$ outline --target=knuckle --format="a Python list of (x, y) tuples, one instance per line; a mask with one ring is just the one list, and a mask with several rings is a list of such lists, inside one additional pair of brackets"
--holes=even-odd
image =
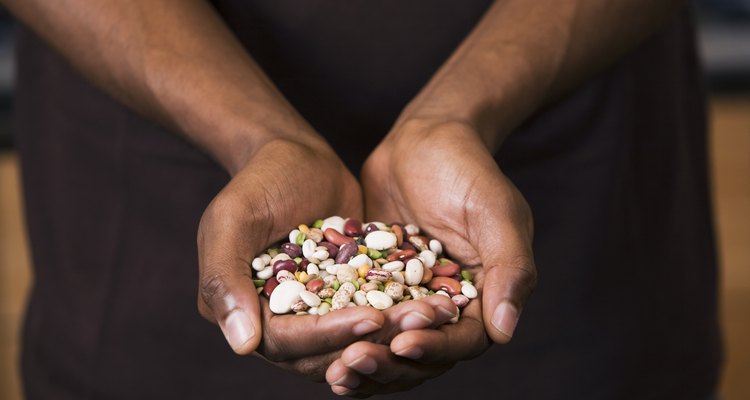
[(200, 297), (204, 304), (211, 309), (217, 300), (225, 297), (230, 293), (224, 275), (220, 274), (212, 274), (214, 275), (209, 275), (202, 278), (200, 283), (199, 290)]

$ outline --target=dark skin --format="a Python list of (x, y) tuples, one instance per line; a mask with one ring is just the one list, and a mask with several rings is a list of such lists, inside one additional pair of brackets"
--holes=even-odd
[[(327, 144), (278, 91), (241, 46), (215, 11), (203, 0), (139, 0), (92, 3), (87, 0), (1, 0), (7, 8), (67, 58), (86, 77), (127, 106), (160, 123), (204, 150), (229, 172), (232, 179), (205, 210), (198, 233), (200, 277), (197, 306), (204, 317), (218, 324), (237, 354), (261, 353), (265, 358), (318, 380), (325, 376), (335, 393), (359, 396), (407, 389), (441, 373), (458, 361), (477, 356), (491, 343), (505, 344), (511, 339), (524, 303), (536, 284), (536, 272), (531, 249), (533, 226), (530, 210), (521, 195), (490, 157), (512, 130), (543, 106), (602, 69), (649, 35), (683, 2), (676, 0), (538, 0), (505, 0), (494, 3), (479, 24), (404, 111), (384, 141), (372, 152), (362, 174), (365, 203), (358, 183)], [(448, 298), (404, 303), (383, 313), (367, 308), (337, 311), (323, 317), (271, 316), (249, 280), (249, 261), (271, 242), (281, 239), (289, 226), (333, 214), (414, 222), (443, 242), (455, 259), (476, 269), (481, 296), (465, 309), (458, 324), (443, 324), (456, 311)], [(319, 172), (315, 187), (286, 172), (300, 165), (314, 165)], [(299, 343), (300, 332), (313, 329), (333, 337), (328, 341)], [(441, 171), (426, 176), (418, 171)], [(358, 327), (352, 321), (369, 321)]]

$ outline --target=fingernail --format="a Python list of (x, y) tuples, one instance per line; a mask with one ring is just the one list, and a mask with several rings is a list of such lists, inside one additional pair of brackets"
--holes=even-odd
[(507, 302), (503, 302), (496, 307), (491, 320), (492, 325), (501, 333), (509, 337), (509, 339), (513, 335), (519, 316), (517, 309), (511, 304)]
[(393, 353), (401, 357), (403, 357), (411, 359), (417, 359), (421, 358), (424, 353), (422, 349), (417, 346), (412, 346), (405, 349)]
[(442, 318), (449, 320), (455, 317), (457, 312), (449, 310), (441, 306), (437, 306), (438, 313), (440, 313)]
[(352, 332), (355, 336), (359, 336), (367, 334), (376, 331), (383, 326), (371, 320), (363, 320), (352, 327)]
[(366, 355), (363, 355), (354, 361), (347, 365), (347, 367), (354, 369), (361, 373), (366, 374), (370, 374), (376, 371), (377, 367), (376, 361), (372, 358)]
[(254, 337), (255, 333), (254, 327), (248, 315), (243, 310), (235, 310), (225, 319), (224, 323), (221, 327), (227, 341), (232, 348), (236, 351), (240, 349), (249, 341)]
[(358, 387), (360, 383), (359, 375), (355, 374), (346, 374), (346, 373), (330, 385), (332, 386), (342, 386), (346, 387), (350, 389), (354, 389)]
[(421, 313), (417, 312), (410, 312), (402, 319), (401, 326), (403, 330), (408, 330), (421, 329), (432, 324), (433, 320)]

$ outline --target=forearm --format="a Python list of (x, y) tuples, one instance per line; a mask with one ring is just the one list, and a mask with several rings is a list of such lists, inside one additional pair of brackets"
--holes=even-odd
[(553, 100), (604, 67), (652, 33), (684, 1), (676, 0), (614, 0), (610, 1), (592, 0), (497, 0), (473, 31), (402, 114), (400, 121), (423, 120), (468, 123), (479, 133), (486, 146), (492, 150), (496, 149), (510, 132), (541, 106)]
[(231, 172), (235, 172), (260, 145), (276, 137), (305, 138), (313, 137), (312, 130), (292, 108), (237, 41), (206, 0), (138, 0), (93, 2), (89, 0), (0, 0), (9, 10), (61, 53), (72, 64), (88, 78), (111, 95), (133, 109), (180, 133), (203, 149)]

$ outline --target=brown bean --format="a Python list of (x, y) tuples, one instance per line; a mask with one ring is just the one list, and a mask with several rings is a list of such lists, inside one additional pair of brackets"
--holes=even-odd
[(404, 261), (407, 259), (412, 258), (416, 256), (416, 252), (412, 250), (400, 250), (402, 251), (397, 251), (394, 253), (388, 255), (386, 259), (390, 262), (395, 261)]
[(362, 222), (356, 219), (350, 218), (345, 221), (343, 230), (345, 235), (352, 237), (362, 236), (363, 232), (362, 231)]
[(306, 285), (306, 290), (313, 293), (317, 293), (319, 291), (325, 286), (325, 281), (321, 278), (317, 278), (310, 280)]
[(424, 285), (428, 282), (433, 278), (433, 273), (431, 269), (425, 267), (422, 279), (420, 282), (420, 285)]
[(353, 242), (346, 243), (340, 248), (337, 255), (335, 259), (336, 264), (344, 264), (348, 262), (352, 257), (358, 254), (358, 247), (356, 243), (352, 241)]
[(340, 246), (347, 243), (353, 243), (355, 240), (340, 233), (336, 230), (332, 228), (325, 229), (324, 235), (327, 241), (328, 241), (335, 245)]
[(435, 276), (446, 277), (450, 277), (460, 273), (460, 266), (454, 263), (449, 264), (433, 266), (432, 271)]
[(396, 235), (397, 241), (397, 247), (399, 247), (403, 244), (404, 238), (404, 232), (400, 225), (395, 224), (391, 226), (391, 231)]
[(286, 270), (292, 273), (297, 272), (297, 263), (293, 260), (277, 260), (273, 266), (273, 272), (275, 276), (280, 270)]
[(302, 250), (300, 246), (296, 244), (292, 243), (283, 243), (280, 248), (282, 252), (286, 253), (288, 255), (292, 258), (300, 257), (302, 254)]
[(274, 290), (279, 284), (279, 283), (275, 277), (272, 277), (267, 280), (266, 280), (265, 284), (263, 288), (263, 294), (269, 299), (271, 295)]
[(461, 284), (457, 281), (451, 278), (447, 277), (434, 277), (431, 281), (427, 283), (427, 287), (431, 290), (436, 291), (440, 290), (444, 290), (452, 296), (456, 295), (461, 294)]

